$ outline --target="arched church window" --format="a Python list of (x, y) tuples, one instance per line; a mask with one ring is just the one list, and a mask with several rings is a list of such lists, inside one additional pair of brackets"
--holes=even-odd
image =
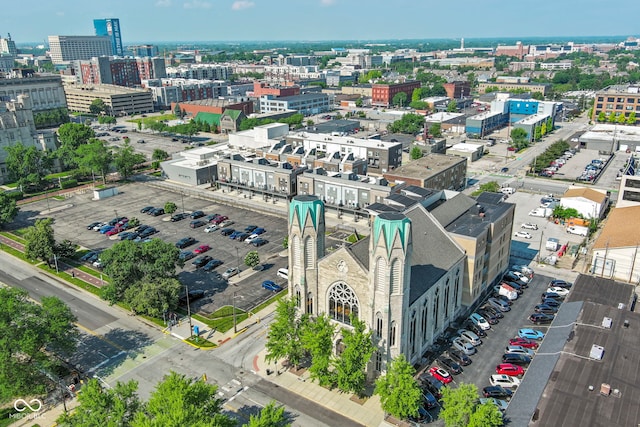
[(411, 314), (410, 325), (409, 337), (410, 341), (411, 354), (414, 354), (416, 350), (416, 327), (417, 323), (416, 312), (414, 309)]
[(444, 306), (444, 315), (445, 319), (449, 317), (449, 303), (450, 285), (450, 281), (451, 280), (447, 279), (445, 287)]
[(385, 287), (386, 279), (385, 281), (386, 271), (386, 262), (384, 258), (378, 257), (376, 261), (375, 268), (375, 290), (379, 292), (385, 292)]
[(293, 264), (296, 266), (301, 266), (301, 250), (300, 245), (301, 247), (300, 239), (298, 235), (294, 235), (292, 240), (292, 244)]
[(313, 314), (313, 295), (310, 291), (307, 295), (306, 304), (306, 313), (309, 314)]
[(392, 321), (390, 327), (389, 345), (393, 347), (394, 346), (396, 345), (396, 322), (394, 321)]
[(422, 329), (423, 342), (427, 341), (427, 337), (428, 315), (428, 303), (429, 303), (428, 299), (426, 299), (423, 306), (422, 313), (421, 329)]
[(394, 259), (391, 264), (390, 275), (390, 290), (391, 294), (396, 294), (400, 293), (401, 287), (401, 264), (398, 259)]
[(359, 316), (359, 304), (356, 296), (352, 289), (346, 284), (342, 282), (339, 282), (332, 286), (328, 293), (329, 305), (329, 317), (344, 324), (351, 325), (350, 315), (353, 314), (357, 319)]
[(377, 312), (375, 318), (375, 334), (376, 338), (380, 339), (382, 338), (383, 322), (382, 314), (379, 312)]
[(296, 305), (299, 310), (301, 307), (302, 302), (301, 299), (301, 291), (299, 285), (296, 285), (295, 288), (295, 295)]
[(433, 307), (434, 317), (434, 327), (436, 331), (438, 329), (439, 319), (439, 304), (440, 300), (439, 293), (439, 289), (437, 289), (435, 295)]

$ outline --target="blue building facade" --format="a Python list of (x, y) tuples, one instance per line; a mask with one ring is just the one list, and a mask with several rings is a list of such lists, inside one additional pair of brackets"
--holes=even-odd
[(117, 18), (106, 18), (104, 19), (94, 19), (94, 24), (95, 34), (98, 36), (106, 36), (110, 37), (112, 45), (112, 54), (120, 57), (124, 56), (119, 19)]

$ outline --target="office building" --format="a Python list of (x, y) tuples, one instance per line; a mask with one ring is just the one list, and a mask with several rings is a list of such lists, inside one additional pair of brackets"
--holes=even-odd
[(28, 77), (10, 78), (0, 78), (0, 99), (18, 99), (19, 95), (29, 95), (29, 105), (33, 112), (40, 112), (54, 109), (67, 107), (65, 95), (63, 88), (61, 76), (52, 74), (48, 75), (40, 75), (36, 74)]
[(136, 45), (134, 46), (128, 46), (127, 49), (131, 52), (133, 56), (138, 57), (153, 57), (158, 56), (159, 52), (158, 47), (154, 45)]
[(122, 86), (108, 85), (66, 85), (64, 89), (66, 96), (69, 111), (89, 113), (91, 103), (96, 99), (101, 99), (107, 107), (107, 115), (122, 116), (154, 112), (151, 91), (128, 88)]
[(259, 103), (261, 113), (274, 112), (291, 110), (295, 110), (306, 116), (330, 111), (331, 106), (329, 96), (324, 93), (309, 93), (300, 95), (281, 97), (276, 97), (272, 95), (263, 95), (260, 99)]
[(592, 121), (599, 122), (610, 121), (611, 117), (616, 118), (617, 123), (620, 115), (624, 115), (627, 123), (626, 124), (636, 125), (640, 119), (640, 86), (636, 85), (614, 85), (597, 92), (596, 95), (591, 117)]
[(106, 36), (110, 38), (112, 49), (112, 55), (123, 57), (124, 54), (121, 37), (121, 33), (119, 19), (115, 18), (107, 18), (105, 19), (94, 19), (95, 36)]
[(106, 36), (68, 36), (54, 35), (48, 37), (51, 58), (53, 63), (56, 64), (77, 60), (88, 60), (94, 57), (107, 56), (112, 56), (112, 45), (110, 37)]
[(372, 84), (372, 99), (371, 104), (374, 106), (390, 107), (393, 103), (393, 99), (397, 94), (402, 93), (406, 94), (407, 100), (411, 100), (412, 95), (414, 90), (420, 88), (421, 86), (420, 82), (416, 81), (408, 81), (403, 83), (389, 84)]
[(0, 37), (0, 53), (10, 54), (8, 55), (16, 56), (18, 52), (16, 46), (15, 41), (12, 40), (10, 34), (8, 34), (7, 38)]

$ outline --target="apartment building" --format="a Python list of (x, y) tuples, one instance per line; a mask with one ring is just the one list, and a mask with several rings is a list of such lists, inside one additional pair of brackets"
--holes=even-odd
[(306, 116), (330, 111), (331, 107), (330, 99), (328, 95), (324, 93), (308, 93), (300, 95), (281, 97), (276, 97), (272, 95), (263, 95), (259, 100), (260, 112), (264, 113), (294, 110)]
[(187, 101), (193, 101), (207, 99), (216, 99), (220, 97), (224, 97), (228, 95), (226, 82), (222, 81), (187, 79), (170, 78), (166, 79), (151, 79), (142, 81), (143, 86), (149, 89), (152, 93), (154, 104), (157, 109), (166, 109), (170, 108), (172, 103), (181, 103)]
[(414, 90), (421, 87), (420, 81), (408, 81), (403, 83), (389, 84), (372, 84), (372, 93), (371, 95), (372, 99), (371, 104), (374, 106), (388, 107), (392, 105), (394, 96), (400, 93), (405, 93), (410, 101)]
[(536, 92), (540, 93), (545, 96), (547, 95), (551, 88), (551, 84), (539, 83), (510, 83), (486, 82), (482, 82), (478, 84), (478, 91), (481, 95), (486, 92), (487, 88), (497, 88), (497, 91), (503, 92), (507, 92), (517, 90), (524, 90), (530, 92)]
[(51, 59), (54, 64), (62, 63), (77, 60), (88, 60), (94, 57), (107, 56), (112, 56), (112, 42), (110, 36), (73, 36), (53, 35), (48, 37)]
[(598, 121), (604, 115), (608, 119), (612, 113), (617, 117), (624, 115), (628, 122), (630, 116), (636, 117), (635, 122), (627, 124), (637, 124), (640, 119), (640, 86), (634, 85), (615, 85), (605, 88), (604, 90), (596, 92), (595, 100), (592, 112), (592, 121)]
[(207, 64), (182, 64), (176, 67), (166, 67), (166, 77), (171, 78), (178, 78), (204, 80), (229, 80), (233, 73), (233, 69), (230, 65)]

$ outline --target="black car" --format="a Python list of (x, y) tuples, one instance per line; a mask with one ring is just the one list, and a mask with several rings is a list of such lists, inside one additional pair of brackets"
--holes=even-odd
[(509, 170), (509, 168), (507, 167), (503, 167), (502, 169), (501, 167), (501, 172), (504, 173), (508, 172)]
[(552, 315), (556, 313), (557, 313), (557, 308), (546, 304), (539, 304), (534, 307), (534, 311), (537, 313), (551, 314)]
[(453, 375), (457, 375), (461, 373), (462, 373), (462, 369), (460, 365), (453, 360), (449, 358), (442, 356), (437, 359), (437, 363), (442, 367), (446, 369), (447, 371)]
[(211, 256), (205, 255), (195, 259), (192, 263), (196, 268), (199, 268), (204, 266), (210, 261), (213, 259)]
[(148, 227), (139, 232), (139, 237), (144, 238), (148, 237), (158, 232), (154, 227)]
[(566, 289), (570, 289), (572, 287), (572, 283), (564, 281), (565, 280), (554, 279), (556, 280), (551, 280), (548, 285), (548, 287), (558, 287)]
[(201, 227), (207, 224), (204, 221), (200, 220), (194, 220), (190, 222), (190, 228), (196, 228)]
[(205, 216), (204, 212), (199, 210), (198, 210), (191, 213), (190, 216), (193, 219), (197, 219)]
[(151, 226), (144, 224), (142, 224), (137, 227), (136, 227), (134, 231), (137, 232), (141, 232), (146, 229), (150, 227)]
[(494, 298), (495, 298), (506, 303), (511, 306), (512, 304), (513, 306), (513, 301), (504, 295), (496, 294), (494, 294)]
[(235, 240), (239, 241), (243, 241), (247, 239), (249, 237), (249, 233), (240, 233), (235, 236)]
[(471, 359), (467, 355), (460, 351), (459, 351), (452, 348), (448, 350), (448, 353), (449, 357), (462, 366), (467, 366), (471, 363)]
[(117, 218), (113, 218), (110, 222), (109, 220), (108, 224), (114, 226), (119, 223), (119, 222), (124, 220), (128, 218), (124, 217), (115, 217)]
[(185, 237), (176, 242), (175, 246), (180, 249), (184, 248), (193, 244), (196, 242), (195, 238), (191, 237)]
[(186, 251), (181, 251), (179, 255), (179, 259), (183, 261), (187, 261), (190, 259), (194, 258), (196, 255), (191, 251), (184, 250)]
[(230, 228), (226, 228), (221, 230), (221, 235), (226, 236), (228, 236), (234, 233), (235, 231), (234, 229)]
[(156, 208), (150, 211), (149, 210), (149, 214), (153, 216), (158, 216), (163, 215), (165, 214), (165, 210), (162, 208)]
[(217, 214), (211, 214), (206, 216), (206, 221), (209, 222), (219, 217), (220, 215), (216, 213)]
[(147, 207), (143, 207), (140, 211), (140, 213), (147, 213), (151, 210), (155, 209), (155, 207), (151, 206), (145, 206)]
[(534, 313), (529, 316), (529, 321), (534, 324), (548, 324), (552, 322), (555, 316), (551, 315), (542, 313)]
[(180, 221), (188, 217), (189, 215), (185, 213), (180, 213), (176, 214), (175, 213), (172, 217), (171, 215), (171, 222), (175, 222)]
[(86, 227), (88, 229), (86, 230), (91, 230), (98, 225), (102, 223), (100, 222), (94, 222), (90, 224)]
[(132, 235), (136, 235), (135, 236), (134, 238), (138, 236), (138, 234), (134, 232), (123, 232), (118, 235), (121, 241), (126, 240)]
[(514, 393), (510, 390), (506, 389), (501, 386), (491, 386), (483, 388), (482, 393), (485, 398), (490, 398), (503, 399), (509, 401)]
[(223, 261), (216, 259), (212, 259), (205, 265), (203, 269), (206, 271), (211, 271), (219, 266), (223, 264)]
[(442, 399), (442, 389), (444, 386), (444, 384), (429, 374), (425, 372), (419, 378), (420, 382), (424, 388), (434, 395), (438, 399)]
[(481, 309), (476, 312), (486, 319), (489, 324), (492, 325), (498, 324), (499, 320), (497, 316), (490, 312), (486, 310)]
[(187, 296), (187, 294), (180, 296), (179, 301), (179, 303), (183, 305), (187, 303), (188, 302), (190, 303), (205, 296), (205, 291), (203, 290), (190, 290)]
[(502, 357), (502, 363), (510, 363), (515, 365), (524, 366), (528, 365), (531, 361), (531, 358), (528, 356), (523, 354), (509, 353), (505, 353)]
[(96, 254), (98, 253), (94, 251), (90, 251), (88, 252), (80, 258), (80, 261), (84, 262), (89, 260), (90, 258), (94, 256), (94, 254)]
[(561, 305), (561, 301), (554, 299), (542, 299), (540, 303), (545, 304), (551, 307), (553, 307), (557, 308)]
[(486, 337), (486, 332), (481, 328), (476, 325), (472, 322), (468, 321), (463, 324), (464, 328), (473, 332), (480, 337)]
[(541, 298), (542, 300), (547, 299), (553, 299), (558, 301), (562, 301), (564, 298), (564, 297), (556, 293), (552, 292), (543, 292)]
[(249, 233), (254, 231), (254, 230), (259, 227), (255, 225), (250, 225), (246, 227), (245, 226), (244, 232), (245, 232)]
[(523, 287), (526, 287), (527, 284), (523, 281), (516, 275), (510, 272), (508, 272), (503, 276), (503, 280), (507, 281), (508, 282), (514, 282)]
[(123, 238), (120, 239), (122, 240), (134, 240), (138, 238), (139, 236), (139, 234), (135, 232), (132, 232), (128, 234)]
[(481, 307), (482, 310), (490, 313), (500, 319), (504, 318), (504, 316), (503, 312), (500, 311), (493, 307), (489, 305), (484, 305), (486, 306)]
[(258, 247), (262, 246), (268, 243), (268, 240), (260, 238), (256, 239), (254, 239), (251, 243), (253, 246)]

